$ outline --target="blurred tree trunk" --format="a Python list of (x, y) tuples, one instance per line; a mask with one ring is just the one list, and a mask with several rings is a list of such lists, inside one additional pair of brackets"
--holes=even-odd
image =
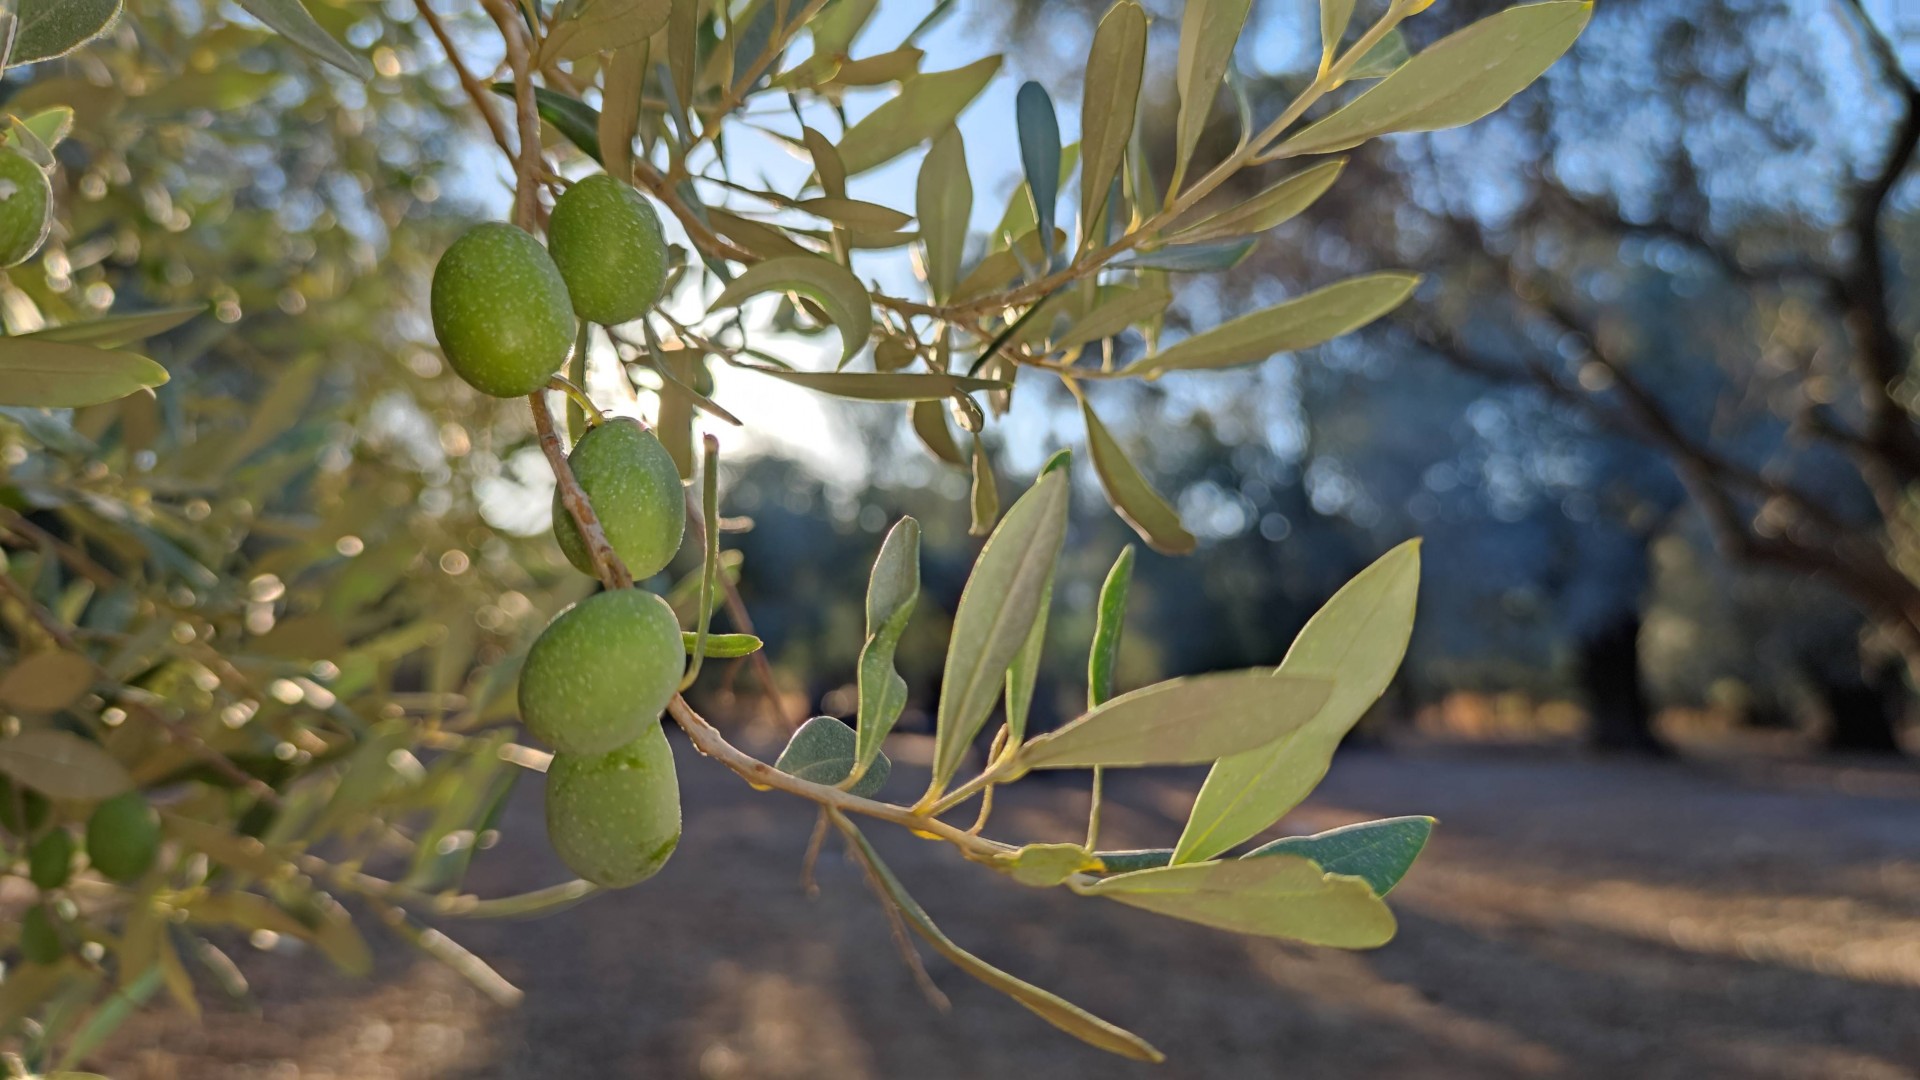
[(1652, 709), (1644, 689), (1638, 643), (1641, 621), (1639, 613), (1630, 611), (1621, 614), (1580, 639), (1577, 648), (1577, 678), (1589, 712), (1588, 744), (1602, 752), (1664, 755), (1670, 750), (1654, 731)]

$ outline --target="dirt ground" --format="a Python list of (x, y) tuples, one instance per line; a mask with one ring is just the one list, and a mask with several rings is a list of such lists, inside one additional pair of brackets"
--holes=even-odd
[[(896, 871), (951, 936), (992, 961), (1145, 1036), (1170, 1056), (1157, 1070), (1086, 1048), (936, 959), (927, 963), (953, 1008), (936, 1013), (903, 967), (858, 869), (830, 845), (812, 901), (795, 884), (812, 809), (784, 795), (755, 793), (675, 740), (687, 805), (686, 838), (667, 870), (646, 885), (538, 921), (444, 925), (527, 993), (519, 1009), (495, 1007), (457, 975), (396, 943), (383, 946), (379, 978), (365, 983), (336, 976), (311, 957), (240, 956), (259, 998), (254, 1012), (213, 1013), (203, 1028), (176, 1014), (139, 1019), (98, 1067), (119, 1080), (587, 1080), (591, 1078), (1372, 1077), (1920, 1077), (1920, 770), (1751, 758), (1603, 763), (1553, 751), (1429, 746), (1349, 751), (1287, 831), (1309, 832), (1369, 817), (1430, 812), (1442, 822), (1427, 853), (1392, 899), (1402, 931), (1385, 949), (1355, 954), (1241, 938), (1052, 890), (1024, 888), (888, 826), (869, 830)], [(1198, 773), (1122, 775), (1108, 819), (1116, 844), (1165, 846), (1176, 835)], [(522, 785), (503, 843), (478, 862), (470, 886), (490, 895), (561, 877), (538, 832), (538, 783)], [(1082, 781), (1025, 781), (995, 814), (994, 832), (1011, 839), (1076, 837), (1086, 807)], [(916, 770), (901, 769), (889, 791), (910, 796)]]

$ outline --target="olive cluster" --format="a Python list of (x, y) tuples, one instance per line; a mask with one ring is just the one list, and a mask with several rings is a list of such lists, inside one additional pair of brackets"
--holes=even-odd
[[(157, 860), (162, 831), (158, 815), (138, 791), (129, 791), (96, 804), (84, 825), (84, 852), (93, 870), (114, 881), (130, 884), (144, 876)], [(75, 858), (81, 850), (66, 823), (50, 820), (52, 805), (40, 793), (0, 777), (0, 826), (27, 841), (29, 879), (44, 893), (63, 886), (71, 875)], [(68, 950), (60, 922), (45, 902), (29, 908), (21, 918), (18, 941), (23, 959), (45, 964), (57, 962)]]
[[(556, 853), (580, 877), (607, 887), (630, 886), (655, 874), (675, 849), (680, 835), (680, 803), (673, 759), (659, 719), (678, 688), (687, 663), (680, 626), (669, 604), (638, 587), (601, 592), (563, 611), (544, 629), (527, 654), (519, 685), (520, 714), (530, 733), (555, 749), (545, 792), (548, 833)], [(475, 226), (448, 248), (435, 270), (430, 303), (435, 333), (452, 369), (477, 390), (500, 398), (539, 393), (568, 359), (580, 320), (609, 326), (643, 317), (658, 302), (667, 273), (666, 245), (658, 215), (646, 197), (609, 176), (597, 175), (573, 183), (552, 207), (546, 247), (523, 229), (502, 222)], [(685, 525), (685, 500), (676, 465), (657, 437), (635, 420), (620, 418), (598, 422), (582, 435), (569, 453), (570, 470), (592, 506), (610, 546), (638, 581), (660, 572), (681, 547)], [(574, 567), (592, 575), (595, 565), (585, 539), (556, 494), (553, 512), (555, 540)]]

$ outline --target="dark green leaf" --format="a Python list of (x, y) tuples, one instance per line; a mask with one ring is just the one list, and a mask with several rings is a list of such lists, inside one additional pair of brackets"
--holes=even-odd
[[(575, 98), (544, 87), (536, 87), (535, 92), (537, 109), (542, 119), (594, 162), (604, 164), (598, 133), (600, 115), (597, 110)], [(511, 82), (497, 82), (491, 85), (494, 92), (510, 100), (515, 99), (515, 88)]]
[(1053, 254), (1049, 241), (1054, 229), (1060, 180), (1061, 146), (1057, 117), (1050, 97), (1039, 82), (1030, 80), (1022, 84), (1016, 96), (1016, 124), (1021, 157), (1038, 229), (1043, 240), (1043, 260), (1051, 265)]
[(14, 17), (16, 26), (13, 46), (7, 62), (10, 66), (24, 65), (66, 54), (105, 32), (111, 26), (123, 6), (120, 0), (17, 0)]
[(1285, 837), (1258, 848), (1242, 858), (1262, 857), (1277, 854), (1295, 855), (1311, 860), (1328, 873), (1354, 876), (1364, 879), (1376, 895), (1385, 896), (1402, 879), (1428, 841), (1435, 823), (1432, 817), (1412, 816), (1363, 822), (1304, 837)]

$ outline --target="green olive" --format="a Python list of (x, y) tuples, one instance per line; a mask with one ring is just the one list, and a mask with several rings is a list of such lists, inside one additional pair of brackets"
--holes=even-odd
[(16, 150), (0, 148), (0, 267), (11, 267), (20, 264), (33, 255), (45, 241), (51, 226), (52, 188), (46, 172), (32, 160)]
[(547, 230), (553, 257), (567, 285), (575, 313), (583, 320), (613, 326), (643, 317), (658, 301), (667, 275), (667, 247), (659, 216), (650, 201), (630, 186), (602, 173), (575, 182), (555, 203)]
[(58, 888), (66, 882), (70, 874), (75, 845), (71, 834), (63, 827), (56, 827), (29, 848), (29, 878), (42, 891)]
[(446, 250), (436, 267), (431, 288), (431, 314), (436, 337), (455, 372), (479, 391), (497, 397), (525, 396), (539, 389), (565, 364), (574, 341), (575, 324), (565, 284), (551, 258), (534, 237), (515, 226), (496, 222), (474, 226)]
[(610, 888), (628, 887), (652, 876), (664, 865), (677, 845), (682, 830), (679, 793), (671, 748), (660, 725), (654, 722), (638, 739), (610, 753), (595, 756), (555, 755), (547, 775), (546, 812), (549, 839), (556, 853), (572, 871), (588, 881)]
[[(684, 536), (686, 508), (684, 492), (676, 464), (657, 436), (631, 418), (615, 418), (592, 427), (579, 439), (569, 456), (569, 465), (592, 506), (610, 545), (636, 579), (643, 580), (662, 570), (679, 550)], [(569, 561), (584, 573), (594, 574), (592, 558), (577, 526), (556, 492), (553, 510), (555, 537)]]
[(42, 905), (35, 904), (22, 915), (18, 940), (22, 957), (29, 962), (49, 965), (59, 962), (66, 951), (52, 919)]
[(129, 792), (100, 803), (89, 818), (86, 828), (86, 846), (89, 859), (93, 867), (106, 877), (126, 884), (137, 880), (152, 866), (157, 855), (161, 835), (158, 817), (139, 792)]
[(653, 726), (676, 691), (687, 660), (680, 629), (672, 609), (660, 597), (635, 587), (596, 594), (562, 612), (547, 626), (529, 650), (520, 677), (518, 692), (522, 719), (534, 736), (564, 753), (588, 755), (605, 753), (631, 742)]

